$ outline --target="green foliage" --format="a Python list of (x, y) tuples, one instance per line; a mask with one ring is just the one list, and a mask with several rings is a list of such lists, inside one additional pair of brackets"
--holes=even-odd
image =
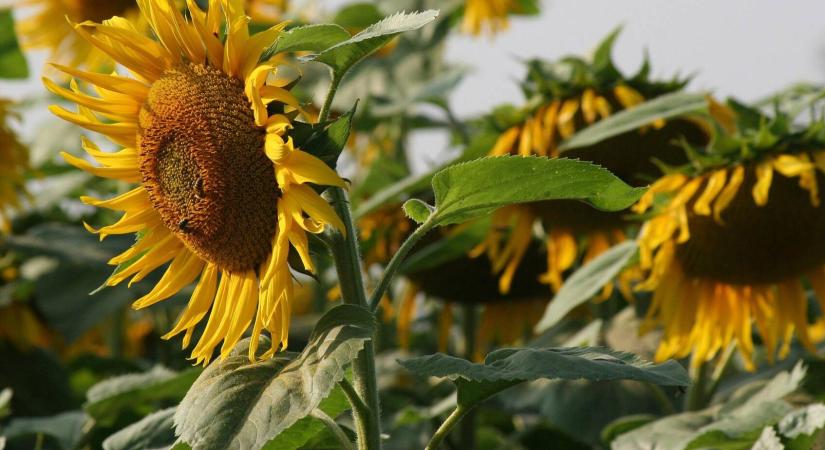
[(794, 412), (794, 408), (783, 398), (797, 389), (805, 375), (805, 368), (799, 363), (792, 371), (780, 373), (766, 383), (759, 382), (741, 387), (727, 402), (700, 411), (677, 414), (649, 423), (619, 436), (611, 442), (611, 448), (618, 450), (642, 448), (660, 448), (664, 450), (674, 450), (708, 448), (745, 449), (751, 448), (763, 434), (763, 429), (779, 424), (779, 431), (789, 438), (812, 434), (823, 426), (822, 408), (815, 408)]
[[(316, 436), (326, 430), (325, 426), (321, 421), (310, 416), (307, 416), (300, 419), (294, 424), (280, 433), (263, 447), (264, 450), (292, 450), (301, 448)], [(350, 406), (345, 396), (340, 388), (335, 388), (329, 396), (322, 401), (317, 408), (333, 418), (348, 410)]]
[(262, 54), (261, 60), (266, 60), (279, 53), (290, 52), (308, 51), (318, 53), (350, 38), (350, 34), (340, 26), (332, 24), (313, 24), (293, 28), (283, 33), (269, 49)]
[(481, 219), (473, 222), (467, 226), (419, 249), (405, 260), (400, 270), (401, 273), (410, 273), (436, 267), (447, 262), (464, 256), (483, 239), (489, 231), (491, 225), (490, 221)]
[[(251, 364), (248, 358), (249, 339), (242, 341), (225, 360), (217, 361), (206, 368), (182, 401), (175, 416), (176, 429), (182, 440), (198, 449), (259, 448), (306, 416), (326, 399), (345, 374), (345, 369), (361, 350), (364, 344), (375, 332), (375, 319), (367, 309), (353, 305), (340, 305), (327, 313), (319, 320), (306, 348), (294, 358), (279, 353), (275, 358)], [(262, 342), (261, 351), (267, 350), (268, 342)], [(281, 406), (273, 410), (273, 405)]]
[(61, 450), (74, 450), (82, 440), (84, 433), (84, 429), (91, 419), (80, 411), (71, 411), (48, 417), (35, 417), (14, 419), (3, 430), (3, 436), (11, 442), (18, 438), (35, 435), (44, 435), (54, 440)]
[(435, 209), (429, 220), (436, 225), (445, 225), (461, 223), (489, 213), (503, 206), (511, 204), (560, 199), (575, 199), (584, 201), (601, 210), (614, 211), (630, 207), (642, 194), (645, 188), (632, 188), (606, 170), (587, 162), (573, 160), (532, 157), (504, 156), (483, 159), (455, 165), (442, 170), (433, 177), (432, 184), (435, 197)]
[(707, 112), (707, 102), (705, 94), (699, 94), (676, 92), (658, 97), (632, 108), (621, 111), (605, 119), (599, 121), (577, 133), (559, 147), (562, 153), (567, 150), (593, 145), (617, 135), (646, 126), (659, 119), (669, 119), (691, 113)]
[(321, 62), (329, 66), (333, 71), (335, 77), (341, 77), (356, 64), (385, 45), (394, 37), (401, 33), (418, 29), (433, 21), (438, 15), (438, 11), (429, 10), (423, 12), (406, 14), (400, 13), (390, 16), (370, 26), (354, 36), (344, 41), (338, 43), (308, 58), (308, 60)]
[(658, 365), (644, 361), (634, 355), (603, 348), (582, 347), (578, 348), (536, 348), (502, 349), (494, 351), (486, 357), (484, 363), (479, 364), (455, 357), (442, 354), (431, 355), (398, 361), (403, 366), (418, 376), (447, 377), (457, 384), (459, 405), (471, 406), (503, 390), (526, 381), (545, 379), (583, 379), (596, 381), (637, 380), (665, 386), (686, 386), (690, 384), (689, 378), (681, 365), (673, 361)]
[(138, 411), (142, 415), (154, 410), (158, 403), (165, 401), (173, 404), (182, 399), (201, 371), (195, 368), (180, 372), (175, 372), (160, 366), (158, 366), (145, 373), (123, 375), (105, 380), (93, 386), (87, 393), (87, 399), (84, 410), (100, 424), (104, 425), (113, 423), (123, 413), (127, 411)]
[(15, 33), (14, 20), (10, 9), (0, 10), (0, 78), (21, 79), (27, 78), (29, 74), (26, 60), (20, 49)]
[(350, 110), (329, 123), (315, 124), (295, 123), (295, 127), (291, 134), (294, 140), (294, 145), (324, 161), (329, 167), (335, 169), (340, 155), (344, 148), (350, 135), (353, 117), (357, 108), (357, 102)]
[(173, 425), (173, 418), (176, 408), (172, 407), (152, 413), (133, 424), (108, 437), (103, 443), (103, 450), (145, 450), (167, 448), (171, 447), (176, 441)]
[(635, 241), (628, 241), (617, 245), (592, 260), (583, 266), (568, 278), (549, 304), (542, 318), (534, 329), (538, 333), (542, 333), (558, 323), (573, 309), (589, 300), (616, 276), (626, 265), (631, 258), (637, 253), (638, 245)]

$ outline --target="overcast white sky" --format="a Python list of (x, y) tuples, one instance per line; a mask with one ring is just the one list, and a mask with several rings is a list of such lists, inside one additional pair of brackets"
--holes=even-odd
[[(492, 39), (455, 35), (448, 44), (447, 57), (453, 62), (465, 64), (476, 68), (453, 94), (453, 107), (460, 116), (481, 113), (493, 106), (506, 101), (518, 103), (521, 98), (513, 80), (523, 77), (523, 66), (517, 63), (517, 58), (541, 57), (551, 59), (571, 53), (581, 54), (590, 51), (602, 37), (617, 25), (624, 24), (624, 30), (615, 48), (615, 62), (626, 71), (635, 71), (642, 59), (644, 48), (649, 51), (655, 75), (669, 76), (675, 73), (697, 73), (693, 88), (714, 90), (721, 97), (733, 95), (748, 101), (759, 98), (796, 81), (825, 82), (825, 0), (659, 0), (544, 0), (542, 16), (514, 19), (510, 30)], [(43, 92), (38, 76), (27, 82), (0, 82), (0, 95), (18, 98), (27, 94)], [(322, 6), (331, 8), (350, 2), (343, 0), (317, 0)], [(440, 146), (442, 142), (429, 137), (424, 147)], [(34, 67), (41, 63), (42, 57), (31, 59)]]

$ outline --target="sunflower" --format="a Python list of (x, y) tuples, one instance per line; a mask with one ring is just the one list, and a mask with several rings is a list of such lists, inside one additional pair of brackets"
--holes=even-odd
[[(110, 66), (111, 62), (108, 56), (74, 31), (70, 23), (89, 21), (98, 23), (115, 16), (123, 17), (133, 24), (142, 34), (148, 31), (148, 21), (141, 15), (136, 0), (21, 0), (19, 6), (31, 6), (35, 11), (31, 16), (17, 22), (17, 33), (24, 49), (48, 49), (51, 53), (50, 60), (73, 67), (83, 67), (95, 70)], [(246, 0), (247, 9), (254, 22), (273, 23), (278, 21), (288, 5), (288, 0)], [(182, 5), (184, 1), (176, 0), (176, 4)]]
[[(494, 344), (514, 344), (529, 334), (539, 319), (547, 304), (546, 288), (537, 281), (545, 261), (536, 245), (529, 246), (524, 259), (529, 261), (515, 273), (514, 289), (505, 294), (500, 293), (487, 258), (468, 258), (464, 253), (444, 258), (443, 250), (433, 251), (431, 247), (450, 239), (466, 239), (459, 234), (467, 231), (467, 227), (455, 227), (445, 232), (437, 231), (427, 237), (412, 251), (409, 260), (416, 260), (416, 253), (437, 254), (444, 259), (431, 264), (407, 266), (404, 270), (407, 281), (397, 307), (393, 308), (389, 298), (382, 302), (386, 318), (391, 319), (395, 314), (399, 343), (402, 348), (408, 348), (412, 326), (421, 295), (442, 300), (437, 322), (437, 338), (439, 351), (447, 351), (455, 307), (465, 305), (473, 305), (483, 307), (475, 338), (477, 344), (474, 357), (480, 360)], [(406, 237), (414, 230), (414, 224), (404, 213), (400, 205), (388, 205), (362, 218), (359, 222), (365, 247), (364, 258), (372, 264), (386, 264)]]
[[(498, 137), (488, 154), (494, 156), (510, 154), (526, 156), (535, 155), (553, 158), (560, 156), (558, 144), (582, 128), (608, 117), (616, 111), (632, 108), (650, 99), (682, 89), (687, 80), (676, 79), (659, 82), (649, 81), (647, 75), (649, 69), (647, 61), (636, 76), (628, 77), (621, 74), (611, 61), (610, 52), (616, 33), (612, 33), (598, 48), (592, 62), (570, 56), (555, 64), (538, 61), (529, 62), (530, 75), (522, 87), (529, 97), (526, 108), (501, 107), (487, 119), (487, 124)], [(542, 224), (545, 231), (547, 270), (540, 278), (555, 291), (561, 287), (564, 273), (581, 259), (586, 263), (625, 238), (629, 222), (624, 219), (626, 212), (604, 213), (576, 201), (548, 201), (504, 207), (493, 214), (494, 227), (486, 240), (470, 253), (474, 258), (486, 254), (492, 262), (494, 271), (500, 274), (500, 291), (505, 294), (511, 287), (513, 277), (530, 242), (536, 223)], [(705, 143), (708, 133), (702, 124), (686, 119), (677, 119), (667, 122), (660, 120), (644, 128), (619, 135), (590, 146), (567, 151), (562, 156), (594, 162), (606, 168), (631, 185), (644, 185), (660, 174), (659, 163), (678, 164), (684, 160), (684, 151), (676, 141), (683, 139), (695, 143)], [(612, 286), (606, 286), (602, 298), (610, 296)]]
[(466, 0), (464, 10), (461, 28), (463, 32), (477, 36), (486, 31), (493, 35), (505, 30), (509, 27), (509, 21), (508, 16), (513, 13), (520, 11), (519, 1), (515, 0)]
[(10, 222), (7, 214), (10, 209), (20, 208), (19, 198), (24, 192), (25, 172), (28, 167), (28, 152), (25, 146), (21, 144), (16, 135), (9, 125), (9, 119), (17, 117), (10, 109), (12, 102), (0, 98), (0, 232), (6, 233), (10, 231)]
[[(119, 266), (106, 284), (115, 285), (131, 277), (130, 285), (171, 260), (167, 269), (153, 290), (133, 304), (138, 310), (168, 298), (197, 279), (191, 299), (174, 328), (164, 338), (184, 333), (183, 346), (188, 347), (196, 326), (208, 316), (201, 338), (192, 351), (192, 359), (206, 364), (221, 341), (220, 357), (225, 357), (252, 323), (251, 359), (255, 358), (257, 338), (265, 329), (277, 345), (262, 357), (271, 357), (276, 349), (286, 347), (293, 288), (287, 257), (292, 248), (307, 271), (314, 269), (308, 250), (307, 233), (320, 233), (328, 224), (342, 230), (342, 222), (311, 185), (344, 186), (344, 182), (321, 160), (297, 148), (287, 134), (300, 107), (287, 87), (291, 81), (278, 78), (283, 56), (278, 54), (268, 61), (258, 61), (263, 51), (280, 35), (285, 23), (250, 36), (241, 0), (210, 0), (207, 12), (200, 9), (193, 0), (188, 1), (189, 20), (168, 0), (139, 0), (140, 10), (159, 41), (140, 34), (127, 20), (118, 17), (96, 24), (88, 21), (74, 26), (82, 37), (132, 72), (136, 77), (93, 73), (57, 65), (61, 71), (95, 86), (99, 97), (83, 94), (73, 80), (70, 90), (45, 79), (47, 89), (79, 105), (77, 114), (53, 105), (52, 111), (61, 118), (101, 134), (123, 148), (116, 152), (102, 151), (88, 139), (82, 146), (100, 165), (63, 153), (68, 163), (98, 176), (138, 184), (134, 189), (107, 201), (83, 197), (87, 204), (126, 212), (117, 223), (97, 229), (86, 227), (99, 235), (138, 233), (135, 245), (109, 262)], [(225, 22), (227, 33), (224, 43), (217, 37)]]
[(672, 172), (655, 182), (634, 208), (635, 212), (651, 214), (638, 236), (640, 248), (639, 266), (647, 277), (636, 289), (654, 292), (641, 332), (662, 326), (665, 333), (656, 355), (657, 360), (690, 356), (694, 367), (711, 360), (725, 348), (735, 344), (749, 369), (754, 369), (753, 326), (761, 336), (769, 361), (786, 356), (794, 335), (805, 348), (813, 352), (817, 334), (809, 323), (809, 309), (805, 286), (810, 285), (819, 301), (820, 310), (825, 311), (825, 240), (821, 231), (825, 225), (825, 209), (821, 205), (819, 189), (825, 180), (825, 122), (814, 122), (805, 129), (792, 128), (793, 118), (780, 113), (772, 117), (736, 104), (740, 117), (737, 127), (719, 127), (720, 135), (705, 149), (695, 149), (696, 160), (683, 170)]

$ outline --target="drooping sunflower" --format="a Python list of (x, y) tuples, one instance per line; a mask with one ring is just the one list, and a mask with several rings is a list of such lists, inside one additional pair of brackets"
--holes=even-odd
[[(692, 119), (676, 119), (666, 122), (661, 120), (641, 129), (627, 132), (587, 147), (573, 149), (560, 154), (558, 144), (578, 130), (621, 110), (632, 108), (647, 100), (682, 89), (688, 80), (652, 81), (648, 79), (649, 66), (646, 61), (639, 73), (631, 77), (624, 76), (614, 67), (610, 54), (617, 33), (613, 32), (596, 50), (592, 62), (569, 56), (554, 64), (538, 61), (531, 61), (528, 78), (522, 88), (529, 98), (525, 108), (501, 107), (487, 118), (488, 126), (500, 134), (488, 154), (495, 156), (509, 154), (526, 156), (535, 155), (551, 158), (562, 156), (590, 161), (603, 166), (631, 185), (646, 185), (660, 174), (659, 163), (678, 164), (684, 161), (684, 151), (677, 141), (684, 139), (697, 145), (707, 141), (706, 125)], [(577, 202), (560, 200), (516, 205), (503, 208), (494, 213), (492, 231), (484, 242), (473, 250), (471, 256), (477, 257), (486, 254), (492, 262), (494, 271), (500, 274), (500, 291), (506, 293), (511, 287), (513, 277), (531, 240), (536, 223), (542, 223), (545, 233), (547, 268), (541, 279), (554, 290), (560, 289), (565, 272), (581, 259), (586, 262), (602, 253), (615, 244), (624, 240), (629, 223), (624, 218), (627, 212), (606, 213)], [(603, 296), (609, 296), (612, 286), (606, 286)]]
[(794, 118), (780, 112), (770, 116), (733, 102), (738, 121), (719, 128), (720, 135), (704, 149), (695, 148), (693, 163), (658, 180), (634, 207), (635, 212), (652, 214), (639, 233), (640, 267), (648, 276), (636, 289), (654, 292), (641, 332), (662, 326), (664, 334), (656, 356), (657, 360), (692, 355), (692, 366), (698, 366), (712, 359), (731, 344), (736, 346), (750, 370), (754, 368), (754, 325), (760, 336), (769, 360), (787, 355), (794, 335), (805, 348), (814, 352), (813, 344), (820, 336), (810, 321), (806, 284), (812, 287), (821, 309), (825, 312), (825, 240), (821, 231), (825, 225), (825, 207), (821, 206), (819, 188), (825, 181), (825, 121), (815, 121), (804, 127), (793, 126)]
[[(95, 70), (111, 66), (111, 61), (107, 55), (73, 31), (71, 23), (89, 21), (98, 23), (115, 16), (123, 17), (133, 24), (140, 33), (148, 32), (148, 23), (139, 10), (136, 0), (23, 0), (18, 2), (20, 7), (33, 7), (33, 13), (16, 24), (17, 32), (22, 46), (27, 49), (48, 49), (51, 53), (50, 59), (55, 62), (73, 67), (82, 67)], [(253, 21), (264, 23), (276, 23), (288, 6), (288, 0), (246, 0), (247, 10)], [(182, 0), (175, 0), (178, 6), (184, 5)]]
[[(478, 233), (465, 227), (455, 227), (445, 232), (435, 231), (416, 246), (408, 259), (409, 264), (402, 268), (407, 282), (394, 310), (399, 341), (401, 348), (408, 348), (414, 319), (422, 296), (441, 300), (437, 322), (439, 351), (447, 351), (455, 308), (464, 305), (483, 307), (475, 336), (475, 359), (481, 359), (494, 344), (514, 344), (529, 335), (546, 307), (548, 298), (546, 287), (537, 282), (545, 262), (537, 242), (528, 248), (525, 258), (527, 262), (516, 272), (514, 288), (505, 294), (499, 293), (497, 279), (492, 273), (490, 262), (485, 258), (470, 258), (462, 252), (448, 254), (441, 245), (449, 240), (478, 242), (473, 236)], [(404, 213), (400, 205), (388, 205), (360, 219), (359, 228), (369, 231), (364, 235), (365, 261), (375, 264), (386, 264), (406, 237), (414, 230), (414, 224)], [(388, 309), (390, 303), (386, 302), (381, 305)], [(418, 253), (428, 256), (419, 259)]]
[(496, 34), (505, 30), (509, 27), (509, 15), (520, 11), (521, 7), (519, 0), (466, 0), (464, 10), (461, 26), (463, 32), (477, 36), (487, 32), (492, 35)]
[[(106, 283), (113, 286), (131, 277), (131, 284), (171, 261), (155, 289), (134, 303), (134, 308), (143, 308), (166, 299), (197, 279), (190, 302), (166, 339), (184, 332), (183, 345), (187, 347), (199, 322), (207, 321), (191, 358), (206, 363), (222, 340), (220, 354), (225, 357), (252, 323), (251, 359), (255, 357), (257, 338), (265, 329), (276, 344), (263, 358), (286, 346), (294, 288), (287, 256), (294, 249), (305, 269), (314, 270), (305, 233), (320, 233), (327, 225), (342, 229), (342, 222), (311, 185), (344, 186), (342, 179), (319, 159), (296, 147), (287, 133), (300, 110), (298, 102), (287, 89), (292, 80), (277, 78), (284, 59), (281, 54), (260, 62), (261, 53), (280, 35), (285, 23), (250, 36), (241, 0), (211, 0), (205, 12), (190, 0), (188, 20), (169, 0), (138, 0), (138, 4), (158, 41), (137, 32), (130, 22), (118, 17), (96, 24), (88, 21), (75, 26), (78, 34), (132, 72), (134, 77), (86, 72), (63, 66), (57, 68), (96, 87), (99, 97), (85, 95), (73, 81), (71, 90), (45, 79), (47, 89), (78, 104), (77, 114), (56, 106), (51, 110), (61, 118), (104, 135), (123, 149), (107, 153), (86, 139), (82, 146), (100, 166), (65, 153), (66, 161), (95, 175), (138, 184), (133, 190), (109, 200), (81, 199), (92, 205), (126, 212), (117, 223), (91, 231), (101, 235), (138, 233), (136, 245), (109, 262), (120, 266)], [(225, 43), (217, 38), (226, 24)]]
[(20, 208), (20, 197), (25, 191), (25, 172), (28, 167), (28, 150), (19, 140), (16, 134), (9, 124), (11, 118), (17, 117), (10, 109), (12, 102), (0, 98), (0, 232), (8, 232), (10, 228), (10, 223), (7, 215), (10, 210)]

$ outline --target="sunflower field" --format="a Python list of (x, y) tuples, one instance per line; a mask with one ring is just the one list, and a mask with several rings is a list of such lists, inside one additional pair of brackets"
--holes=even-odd
[[(525, 0), (0, 0), (0, 450), (267, 450), (825, 449), (825, 79), (807, 79), (768, 55), (756, 59), (747, 39), (731, 40), (741, 54), (708, 47), (717, 19), (735, 28), (730, 6), (706, 7), (689, 35), (661, 26), (641, 40), (666, 47), (679, 40), (692, 43), (671, 54), (682, 72), (667, 74), (642, 46), (631, 49), (641, 63), (632, 71), (616, 49), (631, 26), (603, 18), (577, 24), (567, 3)], [(701, 77), (727, 60), (746, 66), (733, 88), (780, 73), (785, 87), (757, 82), (758, 94), (743, 99)], [(791, 8), (783, 5), (761, 14), (795, 42)], [(574, 2), (591, 17), (639, 1)], [(465, 87), (492, 66), (519, 77)], [(593, 51), (571, 54), (556, 25), (575, 32), (571, 38)], [(541, 57), (506, 38), (522, 28)], [(809, 1), (814, 25), (825, 12)]]

